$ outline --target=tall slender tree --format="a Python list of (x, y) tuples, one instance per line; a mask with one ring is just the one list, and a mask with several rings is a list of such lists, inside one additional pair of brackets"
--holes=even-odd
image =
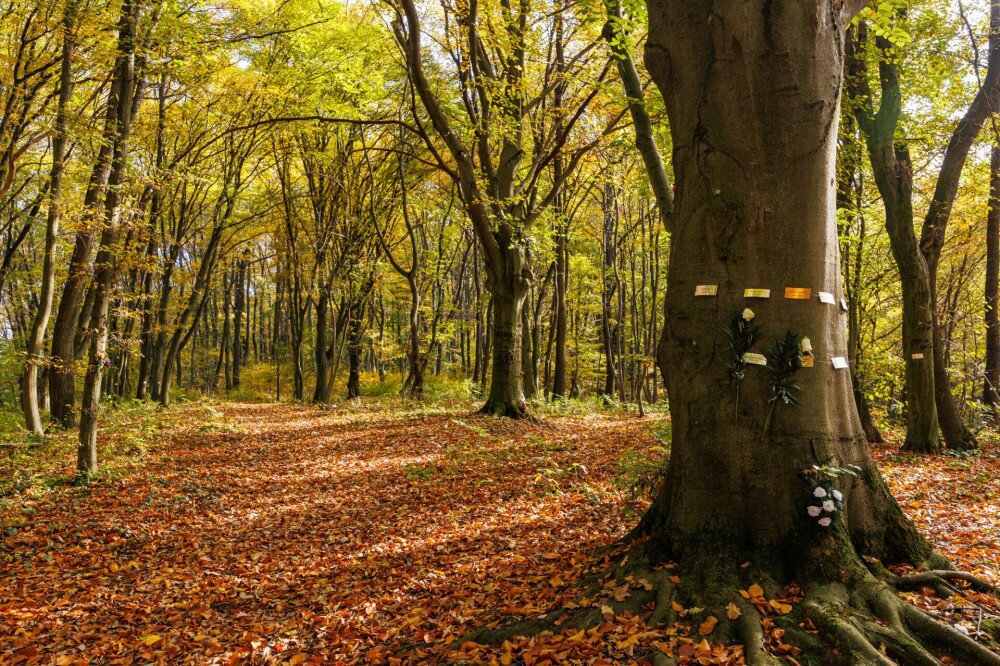
[(52, 165), (49, 182), (49, 195), (42, 273), (42, 281), (38, 305), (26, 345), (27, 358), (22, 389), (23, 410), (27, 427), (36, 437), (44, 434), (39, 407), (38, 394), (38, 375), (40, 356), (52, 310), (55, 282), (57, 242), (62, 213), (63, 179), (65, 167), (69, 105), (73, 84), (73, 61), (76, 38), (76, 17), (77, 9), (75, 0), (69, 0), (65, 6), (62, 27), (63, 39), (55, 131), (52, 143)]

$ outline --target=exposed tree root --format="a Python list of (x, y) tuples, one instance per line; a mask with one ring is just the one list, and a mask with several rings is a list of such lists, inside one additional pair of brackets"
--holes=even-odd
[(960, 580), (968, 582), (972, 588), (978, 591), (1000, 595), (1000, 588), (968, 572), (949, 570), (934, 570), (910, 575), (894, 577), (890, 582), (898, 589), (915, 589), (925, 586), (931, 586), (944, 583), (950, 580)]
[(488, 400), (484, 406), (478, 412), (479, 414), (489, 416), (526, 420), (532, 423), (538, 423), (537, 419), (531, 415), (527, 408), (526, 404), (497, 400)]
[[(745, 570), (733, 564), (728, 574), (721, 573), (720, 561), (706, 558), (687, 568), (653, 568), (644, 556), (643, 544), (634, 544), (623, 556), (579, 582), (578, 590), (594, 604), (587, 608), (559, 609), (546, 616), (493, 629), (482, 629), (462, 639), (455, 647), (466, 641), (496, 645), (520, 636), (531, 637), (546, 632), (587, 629), (606, 623), (608, 606), (616, 616), (628, 611), (638, 614), (647, 613), (646, 622), (651, 628), (677, 627), (679, 632), (701, 640), (695, 627), (711, 614), (720, 620), (707, 638), (714, 644), (741, 644), (748, 666), (779, 666), (787, 661), (769, 652), (768, 628), (774, 621), (763, 622), (764, 614), (736, 591), (747, 586), (749, 580), (760, 581), (768, 593), (778, 590), (782, 583), (761, 570)], [(834, 646), (846, 663), (864, 666), (940, 666), (944, 655), (969, 665), (1000, 666), (1000, 655), (952, 627), (939, 621), (899, 597), (892, 585), (907, 587), (949, 579), (965, 580), (982, 590), (993, 588), (987, 583), (962, 572), (940, 571), (881, 580), (866, 569), (851, 551), (833, 579), (819, 575), (804, 584), (804, 601), (783, 619), (784, 641), (805, 650), (829, 653)], [(644, 586), (632, 589), (630, 597), (618, 602), (599, 595), (611, 579), (618, 581), (643, 581)], [(654, 652), (645, 658), (656, 666), (688, 662), (681, 657)], [(676, 609), (693, 606), (706, 607), (695, 617), (683, 617)], [(740, 611), (732, 621), (726, 607), (731, 603)], [(820, 573), (805, 571), (799, 577)]]

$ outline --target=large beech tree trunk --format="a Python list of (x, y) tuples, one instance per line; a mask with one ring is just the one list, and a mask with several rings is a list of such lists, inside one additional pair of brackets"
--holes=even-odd
[[(682, 566), (680, 591), (698, 595), (704, 604), (723, 606), (748, 579), (778, 586), (797, 579), (806, 591), (805, 611), (859, 663), (886, 663), (861, 631), (843, 631), (845, 621), (834, 611), (858, 597), (877, 598), (880, 586), (863, 566), (861, 557), (920, 563), (932, 552), (896, 505), (870, 456), (853, 399), (849, 370), (835, 368), (830, 359), (847, 355), (835, 208), (835, 164), (845, 25), (862, 2), (778, 0), (648, 0), (650, 24), (646, 61), (666, 101), (673, 136), (676, 191), (663, 343), (674, 440), (663, 486), (635, 532), (651, 538), (642, 548), (654, 560), (678, 559)], [(816, 366), (797, 371), (799, 405), (778, 405), (766, 429), (771, 370), (748, 365), (737, 408), (726, 367), (718, 360), (728, 345), (723, 326), (749, 306), (763, 332), (753, 351), (764, 353), (774, 339), (791, 331), (811, 338)], [(807, 512), (815, 482), (812, 466), (856, 467), (859, 474), (835, 479), (845, 504), (830, 527), (821, 527)], [(762, 656), (755, 619), (741, 625), (750, 663), (775, 663)], [(908, 642), (888, 649), (928, 658), (896, 616), (893, 625)], [(811, 288), (811, 300), (785, 300), (785, 287)], [(770, 299), (744, 299), (747, 288), (771, 289)], [(695, 287), (718, 284), (718, 296), (695, 297)], [(833, 293), (838, 304), (825, 305), (816, 298), (819, 290)]]
[[(877, 557), (919, 558), (929, 553), (892, 500), (869, 455), (853, 399), (849, 371), (834, 369), (831, 358), (847, 356), (835, 209), (835, 163), (845, 15), (834, 0), (815, 2), (726, 0), (719, 2), (649, 0), (650, 30), (645, 59), (666, 101), (673, 139), (677, 191), (668, 283), (664, 345), (669, 369), (667, 386), (673, 424), (673, 443), (666, 484), (642, 522), (666, 555), (702, 557), (705, 548), (792, 547), (785, 552), (800, 552), (802, 531), (810, 530), (802, 497), (806, 487), (800, 474), (814, 465), (857, 465), (864, 471), (858, 480), (845, 482), (847, 534)], [(737, 412), (725, 366), (716, 360), (726, 344), (723, 327), (745, 307), (752, 307), (763, 333), (754, 351), (763, 353), (772, 340), (789, 330), (811, 338), (816, 366), (798, 371), (800, 405), (778, 405), (765, 436), (770, 371), (748, 365)], [(811, 300), (785, 300), (784, 287), (812, 288)], [(695, 297), (696, 285), (718, 284), (718, 297)], [(747, 288), (771, 289), (771, 299), (744, 299)], [(822, 304), (815, 293), (832, 292), (839, 304)]]

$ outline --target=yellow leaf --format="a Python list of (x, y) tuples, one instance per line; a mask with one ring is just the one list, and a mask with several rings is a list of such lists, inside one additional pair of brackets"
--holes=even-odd
[(147, 635), (140, 638), (140, 642), (147, 646), (151, 646), (160, 641), (162, 637), (158, 635)]
[(751, 598), (756, 598), (763, 597), (764, 593), (762, 588), (759, 584), (755, 583), (749, 587), (748, 592)]
[(742, 614), (741, 610), (732, 602), (729, 602), (727, 609), (727, 616), (729, 620), (735, 620), (741, 616)]
[(783, 615), (788, 613), (792, 611), (792, 606), (786, 603), (781, 602), (777, 600), (770, 600), (769, 604), (774, 610)]
[(550, 578), (550, 585), (557, 587), (562, 586), (563, 582), (559, 574), (556, 574)]

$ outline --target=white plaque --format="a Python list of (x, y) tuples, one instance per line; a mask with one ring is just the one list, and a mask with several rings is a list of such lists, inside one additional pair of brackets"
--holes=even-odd
[(835, 369), (845, 369), (849, 367), (847, 360), (843, 357), (832, 357), (832, 364)]
[(835, 304), (835, 300), (832, 293), (820, 291), (818, 294), (819, 299), (822, 303), (829, 304)]

